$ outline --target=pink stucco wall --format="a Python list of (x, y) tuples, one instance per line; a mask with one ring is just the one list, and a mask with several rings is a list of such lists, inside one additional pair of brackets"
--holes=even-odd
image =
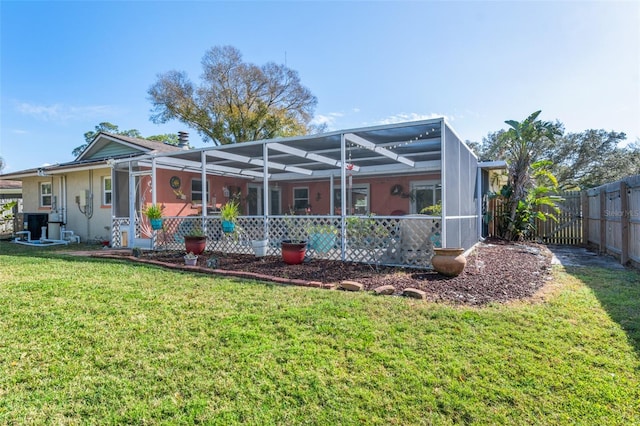
[[(398, 211), (409, 213), (410, 209), (410, 197), (391, 194), (391, 188), (395, 185), (401, 185), (405, 194), (410, 191), (410, 182), (426, 180), (440, 180), (440, 173), (432, 173), (416, 176), (385, 176), (365, 178), (353, 178), (353, 185), (369, 183), (370, 187), (370, 211), (378, 215), (388, 215)], [(195, 179), (200, 180), (200, 174), (157, 169), (157, 203), (164, 205), (164, 216), (184, 216), (201, 214), (201, 203), (194, 204), (191, 201), (191, 181)], [(309, 189), (309, 203), (311, 207), (311, 214), (325, 215), (330, 213), (330, 194), (329, 181), (311, 181), (279, 182), (282, 200), (281, 210), (283, 214), (288, 213), (293, 205), (293, 189), (297, 187), (305, 187)], [(229, 200), (223, 193), (223, 187), (240, 188), (243, 199), (242, 212), (246, 212), (245, 198), (248, 192), (247, 187), (251, 181), (217, 176), (208, 176), (210, 191), (208, 209), (213, 208), (213, 200), (218, 208)], [(177, 175), (181, 181), (180, 189), (184, 195), (185, 199), (180, 199), (174, 192), (170, 185), (170, 178)], [(145, 199), (148, 205), (152, 196), (146, 195)], [(335, 179), (334, 186), (339, 187), (339, 179)], [(142, 186), (147, 187), (145, 181)]]

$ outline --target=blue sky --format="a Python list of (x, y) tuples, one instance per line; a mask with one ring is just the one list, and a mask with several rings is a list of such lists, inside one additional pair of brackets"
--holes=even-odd
[(6, 161), (4, 173), (72, 160), (71, 150), (84, 142), (83, 134), (105, 120), (124, 129), (139, 129), (144, 136), (190, 130), (192, 146), (204, 146), (196, 133), (177, 121), (158, 126), (149, 120), (151, 105), (146, 94), (158, 74), (174, 69), (187, 71), (192, 80), (199, 81), (201, 56), (213, 45), (233, 45), (241, 51), (245, 61), (261, 65), (269, 61), (285, 63), (300, 74), (301, 80), (317, 97), (316, 120), (327, 122), (330, 130), (342, 129), (441, 116), (445, 116), (464, 140), (479, 141), (488, 133), (505, 127), (505, 119), (521, 119), (541, 108), (543, 120), (561, 120), (569, 132), (598, 128), (626, 132), (630, 141), (640, 138), (640, 2), (631, 1), (585, 2), (575, 1), (359, 2), (223, 2), (119, 1), (45, 2), (0, 0), (0, 154)]

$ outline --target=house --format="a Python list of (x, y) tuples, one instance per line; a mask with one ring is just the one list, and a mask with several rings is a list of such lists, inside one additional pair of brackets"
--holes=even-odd
[[(276, 254), (283, 239), (304, 239), (310, 242), (310, 255), (325, 258), (410, 266), (428, 266), (435, 246), (471, 248), (481, 237), (483, 230), (482, 215), (493, 172), (506, 167), (504, 162), (481, 163), (443, 118), (427, 120), (196, 149), (185, 149), (149, 141), (101, 133), (79, 157), (71, 163), (13, 173), (6, 177), (22, 180), (25, 194), (25, 212), (47, 216), (49, 237), (60, 235), (62, 225), (85, 241), (98, 237), (109, 239), (113, 247), (140, 247), (183, 250), (183, 237), (193, 228), (203, 228), (208, 238), (207, 250), (251, 252), (250, 240), (269, 240), (269, 254)], [(242, 215), (238, 220), (238, 231), (232, 236), (222, 233), (218, 209), (231, 199), (240, 202)], [(150, 204), (159, 204), (163, 210), (163, 230), (155, 231), (141, 212)], [(320, 228), (333, 234), (335, 239), (321, 247), (312, 241)], [(180, 132), (181, 145), (187, 145), (187, 133)]]
[[(109, 239), (112, 219), (112, 203), (114, 196), (114, 189), (112, 185), (112, 164), (114, 160), (158, 153), (164, 153), (182, 150), (182, 148), (152, 141), (105, 133), (99, 133), (84, 151), (72, 162), (30, 169), (2, 175), (2, 179), (9, 179), (21, 182), (23, 198), (23, 212), (18, 219), (24, 230), (29, 230), (32, 240), (45, 236), (51, 239), (62, 239), (71, 237), (85, 241), (97, 239)], [(43, 227), (48, 235), (42, 235)]]

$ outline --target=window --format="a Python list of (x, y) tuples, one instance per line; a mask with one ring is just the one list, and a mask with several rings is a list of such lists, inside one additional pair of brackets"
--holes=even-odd
[[(347, 214), (356, 215), (366, 215), (370, 213), (370, 189), (369, 184), (356, 184), (352, 185), (351, 194), (347, 191), (347, 202), (348, 210)], [(334, 187), (334, 205), (336, 209), (341, 209), (341, 187)], [(349, 208), (349, 199), (351, 200), (350, 209)]]
[(49, 182), (41, 182), (40, 185), (40, 207), (52, 207), (52, 184)]
[[(191, 184), (191, 203), (202, 204), (202, 180), (198, 179), (192, 179)], [(209, 201), (210, 191), (210, 186), (207, 180), (207, 202)]]
[[(249, 215), (263, 215), (263, 186), (251, 185), (248, 185), (247, 206), (247, 211)], [(279, 187), (269, 187), (269, 215), (279, 215), (281, 210), (280, 208), (281, 202), (281, 195)]]
[(411, 182), (412, 197), (411, 208), (413, 214), (417, 213), (426, 214), (434, 216), (441, 216), (441, 188), (442, 186), (440, 182), (417, 181), (415, 182)]
[(112, 178), (110, 177), (103, 177), (102, 180), (102, 205), (108, 206), (107, 205), (112, 205)]
[(309, 205), (309, 191), (307, 187), (303, 188), (293, 188), (293, 194), (294, 210), (302, 210), (306, 209)]

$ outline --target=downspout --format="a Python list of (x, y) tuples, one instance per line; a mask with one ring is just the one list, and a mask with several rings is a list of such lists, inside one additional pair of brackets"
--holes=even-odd
[(62, 183), (62, 187), (61, 194), (62, 198), (61, 205), (61, 216), (62, 226), (66, 227), (67, 221), (67, 203), (68, 205), (67, 198), (67, 178), (66, 174), (61, 175)]

